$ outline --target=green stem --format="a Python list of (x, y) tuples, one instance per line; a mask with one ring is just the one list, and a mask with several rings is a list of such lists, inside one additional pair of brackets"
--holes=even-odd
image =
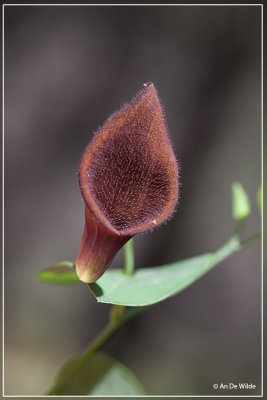
[(247, 218), (242, 218), (241, 220), (237, 221), (235, 232), (235, 235), (241, 237), (244, 231), (246, 223)]
[(240, 239), (238, 235), (233, 235), (225, 244), (213, 253), (212, 253), (211, 257), (211, 261), (210, 261), (212, 266), (220, 263), (227, 258), (237, 251), (240, 250)]
[(104, 347), (104, 346), (112, 337), (122, 324), (122, 323), (113, 324), (111, 321), (104, 329), (96, 338), (88, 348), (86, 349), (81, 357), (81, 363), (85, 362), (96, 353)]
[(124, 249), (124, 271), (126, 275), (132, 275), (134, 271), (134, 254), (133, 243), (133, 239), (131, 239), (125, 244)]
[(257, 233), (259, 234), (256, 234), (248, 238), (243, 240), (240, 242), (241, 248), (243, 248), (260, 240), (261, 240), (261, 233)]
[[(110, 320), (108, 324), (104, 329), (81, 355), (77, 358), (75, 363), (71, 366), (69, 366), (67, 374), (66, 371), (63, 379), (57, 382), (55, 387), (52, 388), (48, 393), (48, 395), (54, 395), (60, 393), (62, 388), (69, 381), (75, 376), (88, 360), (104, 347), (104, 346), (111, 338), (115, 333), (127, 319), (123, 319), (121, 313), (121, 318), (117, 318), (117, 320), (111, 316)], [(113, 309), (121, 306), (113, 306), (112, 309)]]
[(133, 307), (127, 308), (123, 306), (115, 305), (111, 307), (110, 320), (107, 326), (84, 352), (81, 358), (86, 361), (88, 359), (98, 351), (104, 347), (104, 346), (109, 340), (123, 324), (137, 315), (148, 308), (147, 306), (141, 307)]
[(259, 233), (241, 241), (239, 234), (234, 234), (224, 245), (211, 255), (210, 265), (218, 264), (220, 263), (227, 258), (237, 251), (239, 251), (245, 247), (251, 244), (260, 240), (261, 238), (261, 234)]

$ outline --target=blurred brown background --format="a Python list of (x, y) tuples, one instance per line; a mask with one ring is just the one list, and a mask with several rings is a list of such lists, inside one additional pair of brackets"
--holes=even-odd
[[(259, 231), (260, 220), (255, 201), (255, 194), (261, 179), (261, 133), (260, 128), (261, 94), (260, 26), (261, 10), (259, 6), (102, 6), (53, 7), (47, 6), (5, 6), (5, 337), (5, 394), (14, 395), (44, 394), (61, 365), (87, 345), (105, 324), (110, 307), (96, 303), (86, 286), (51, 287), (37, 282), (34, 277), (41, 269), (61, 260), (75, 260), (83, 231), (83, 205), (77, 181), (77, 169), (82, 152), (93, 134), (109, 115), (137, 92), (144, 82), (151, 81), (156, 85), (165, 108), (168, 124), (175, 150), (181, 166), (181, 195), (180, 206), (172, 221), (155, 232), (135, 237), (136, 267), (147, 267), (171, 262), (214, 250), (224, 243), (233, 232), (234, 224), (231, 215), (231, 182), (240, 181), (251, 196), (252, 212), (246, 231), (247, 236)], [(151, 395), (220, 394), (212, 389), (212, 383), (251, 382), (257, 385), (257, 390), (246, 394), (260, 394), (260, 287), (260, 245), (256, 244), (233, 256), (179, 295), (157, 305), (125, 326), (104, 350), (131, 368)], [(111, 265), (122, 268), (122, 251)]]

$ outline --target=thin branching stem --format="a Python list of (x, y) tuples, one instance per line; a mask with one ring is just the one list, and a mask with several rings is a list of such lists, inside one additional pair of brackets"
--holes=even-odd
[[(73, 367), (69, 369), (69, 373), (65, 376), (64, 381), (61, 382), (60, 386), (64, 384), (71, 379), (86, 362), (106, 345), (113, 336), (120, 328), (125, 323), (143, 311), (150, 308), (146, 306), (142, 307), (127, 307), (119, 305), (113, 305), (111, 309), (109, 322), (105, 328), (85, 350), (80, 356), (79, 363), (76, 363)], [(227, 258), (234, 253), (251, 244), (261, 239), (261, 234), (256, 234), (246, 239), (242, 240), (241, 241), (239, 233), (244, 229), (239, 226), (235, 233), (222, 247), (212, 254), (211, 262), (217, 264)], [(134, 263), (133, 244), (131, 239), (125, 246), (125, 265), (124, 270), (126, 274), (131, 275), (134, 270)], [(52, 392), (47, 394), (53, 394)]]
[(242, 248), (243, 248), (256, 242), (261, 240), (261, 233), (257, 233), (259, 234), (256, 234), (248, 238), (241, 241), (240, 244)]

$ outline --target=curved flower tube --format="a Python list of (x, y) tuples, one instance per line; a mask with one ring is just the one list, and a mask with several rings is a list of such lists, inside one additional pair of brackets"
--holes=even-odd
[(172, 215), (178, 199), (178, 167), (168, 135), (164, 119), (164, 114), (155, 88), (152, 83), (148, 83), (131, 101), (109, 117), (103, 126), (98, 131), (86, 149), (82, 157), (79, 168), (79, 182), (82, 195), (85, 202), (85, 227), (79, 252), (75, 262), (77, 274), (81, 280), (87, 283), (95, 282), (104, 272), (119, 249), (131, 238), (136, 234), (150, 230), (163, 223)]

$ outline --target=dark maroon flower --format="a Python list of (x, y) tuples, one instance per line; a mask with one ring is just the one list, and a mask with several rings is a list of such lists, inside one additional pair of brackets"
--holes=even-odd
[(144, 87), (130, 103), (124, 105), (120, 110), (109, 117), (103, 126), (95, 135), (83, 154), (79, 168), (79, 182), (82, 195), (85, 202), (85, 227), (79, 252), (75, 263), (78, 276), (83, 282), (90, 283), (96, 281), (104, 272), (119, 249), (131, 238), (136, 234), (150, 230), (166, 221), (172, 214), (178, 198), (178, 171), (177, 164), (167, 132), (162, 107), (159, 101), (156, 89), (152, 83), (147, 83)]

